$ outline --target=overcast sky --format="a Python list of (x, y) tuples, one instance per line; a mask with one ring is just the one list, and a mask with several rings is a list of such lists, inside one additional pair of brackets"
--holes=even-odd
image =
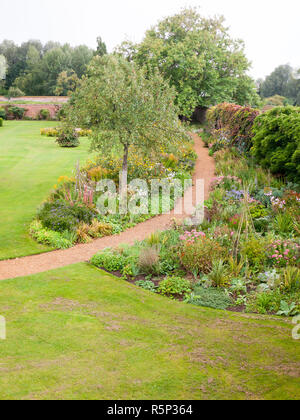
[(221, 14), (225, 16), (227, 25), (234, 37), (244, 39), (246, 46), (246, 54), (253, 64), (251, 71), (251, 75), (256, 78), (268, 75), (277, 65), (289, 63), (294, 66), (300, 66), (299, 42), (300, 38), (300, 0), (294, 0), (188, 0), (48, 0), (1, 0), (0, 42), (4, 39), (11, 39), (18, 43), (31, 39), (39, 39), (44, 42), (51, 40), (70, 43), (72, 45), (86, 44), (95, 49), (97, 36), (102, 36), (110, 51), (125, 39), (140, 41), (145, 31), (163, 17), (177, 13), (183, 6), (200, 6), (200, 10), (203, 15), (209, 16)]

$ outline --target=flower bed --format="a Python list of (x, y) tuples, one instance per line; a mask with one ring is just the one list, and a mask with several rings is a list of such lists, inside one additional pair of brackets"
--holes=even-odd
[[(31, 234), (38, 241), (57, 248), (66, 248), (78, 243), (88, 243), (94, 239), (119, 233), (156, 215), (156, 211), (153, 206), (157, 207), (162, 214), (164, 208), (164, 202), (161, 188), (153, 199), (150, 195), (150, 180), (166, 180), (170, 188), (170, 204), (173, 209), (177, 196), (175, 189), (175, 181), (184, 187), (186, 180), (190, 180), (197, 156), (194, 150), (192, 140), (175, 145), (169, 150), (161, 150), (159, 161), (141, 155), (133, 147), (129, 155), (128, 170), (128, 181), (136, 179), (146, 181), (147, 190), (132, 191), (129, 186), (127, 197), (128, 204), (133, 197), (142, 203), (144, 198), (148, 198), (146, 210), (141, 203), (138, 213), (123, 213), (118, 210), (121, 205), (117, 191), (110, 196), (116, 200), (116, 211), (112, 212), (108, 207), (105, 214), (101, 213), (97, 204), (101, 194), (98, 190), (97, 186), (100, 180), (113, 180), (117, 189), (119, 185), (119, 173), (122, 167), (122, 159), (116, 154), (115, 158), (100, 156), (93, 160), (88, 161), (83, 168), (76, 167), (74, 177), (60, 177), (49, 198), (39, 209), (37, 216), (31, 227)], [(41, 132), (47, 136), (55, 136), (59, 133), (54, 129), (46, 129)], [(78, 133), (82, 135), (90, 133), (85, 131)]]
[[(183, 225), (175, 227), (171, 230), (153, 235), (147, 240), (136, 244), (132, 247), (125, 247), (104, 251), (93, 258), (91, 263), (99, 267), (116, 273), (121, 277), (147, 290), (192, 304), (220, 309), (292, 316), (300, 314), (300, 235), (299, 186), (285, 183), (254, 164), (252, 159), (242, 154), (233, 146), (212, 153), (216, 161), (216, 177), (213, 183), (210, 196), (206, 203), (206, 219), (201, 226), (188, 227)], [(114, 266), (115, 270), (111, 270), (111, 264), (119, 260), (122, 255), (122, 265)]]

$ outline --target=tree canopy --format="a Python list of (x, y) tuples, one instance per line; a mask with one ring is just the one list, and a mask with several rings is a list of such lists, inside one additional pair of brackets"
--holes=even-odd
[(295, 70), (289, 65), (281, 65), (276, 68), (265, 80), (261, 81), (260, 86), (260, 94), (262, 98), (276, 97), (277, 95), (288, 99), (288, 102), (293, 105), (300, 105), (300, 70)]
[[(72, 47), (68, 44), (61, 45), (60, 43), (50, 41), (44, 45), (39, 40), (30, 40), (18, 46), (12, 41), (4, 40), (0, 45), (0, 55), (4, 56), (7, 62), (8, 68), (4, 86), (8, 91), (11, 86), (19, 88), (28, 95), (52, 95), (60, 93), (62, 95), (71, 89), (61, 89), (61, 85), (62, 73), (69, 75), (74, 75), (79, 79), (83, 76), (88, 65), (96, 52), (84, 45)], [(102, 52), (106, 51), (106, 44), (99, 37), (97, 51), (101, 47)], [(73, 88), (77, 84), (69, 83), (69, 87)]]
[(244, 46), (242, 41), (231, 39), (222, 17), (210, 19), (203, 18), (195, 9), (184, 9), (181, 13), (168, 17), (146, 32), (144, 40), (139, 44), (135, 45), (129, 42), (123, 43), (116, 52), (123, 54), (129, 60), (133, 60), (140, 66), (146, 66), (149, 73), (156, 68), (160, 70), (166, 80), (169, 80), (171, 85), (175, 87), (177, 95), (176, 100), (182, 115), (190, 117), (196, 107), (201, 106), (208, 107), (224, 101), (236, 101), (242, 105), (254, 103), (258, 98), (253, 81), (246, 74), (250, 64), (244, 54)]
[(5, 56), (1, 55), (0, 56), (0, 81), (5, 79), (7, 70), (7, 64)]
[(74, 125), (93, 129), (92, 148), (103, 153), (114, 153), (119, 150), (123, 153), (123, 170), (121, 184), (122, 191), (126, 190), (127, 180), (127, 168), (128, 156), (132, 146), (145, 155), (159, 153), (161, 147), (176, 141), (186, 135), (178, 120), (178, 109), (174, 104), (175, 92), (162, 77), (157, 70), (148, 78), (145, 70), (117, 55), (105, 55), (101, 57), (95, 57), (88, 69), (87, 76), (83, 80), (71, 100), (67, 110), (67, 120)]

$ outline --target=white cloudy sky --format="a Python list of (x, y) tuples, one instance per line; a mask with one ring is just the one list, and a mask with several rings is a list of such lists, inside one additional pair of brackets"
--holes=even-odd
[(246, 54), (253, 64), (251, 75), (257, 78), (269, 74), (277, 65), (289, 63), (294, 66), (300, 66), (300, 55), (299, 51), (300, 31), (299, 19), (300, 13), (300, 0), (184, 0), (43, 0), (1, 0), (0, 21), (0, 39), (11, 39), (19, 43), (29, 39), (40, 39), (45, 42), (51, 39), (62, 42), (67, 42), (73, 45), (86, 44), (95, 48), (96, 38), (99, 34), (106, 42), (110, 51), (126, 38), (135, 41), (141, 40), (146, 29), (157, 22), (161, 18), (175, 13), (185, 6), (199, 6), (202, 13), (210, 16), (218, 14), (224, 15), (232, 35), (244, 40), (246, 44)]

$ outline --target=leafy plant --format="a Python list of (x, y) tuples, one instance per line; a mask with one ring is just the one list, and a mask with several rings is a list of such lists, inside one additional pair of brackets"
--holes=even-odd
[(227, 264), (226, 266), (223, 260), (216, 260), (212, 262), (212, 268), (210, 272), (207, 276), (208, 278), (212, 283), (215, 287), (225, 287), (229, 282), (229, 272)]
[(294, 302), (289, 305), (286, 301), (281, 301), (280, 305), (280, 309), (277, 313), (277, 315), (282, 316), (290, 317), (291, 316), (295, 316), (295, 315), (299, 314), (299, 311), (296, 304)]
[(56, 140), (60, 147), (71, 147), (69, 148), (77, 147), (80, 145), (79, 138), (79, 136), (76, 130), (68, 127), (65, 127), (59, 131), (59, 134), (57, 139)]
[(46, 202), (38, 213), (38, 218), (42, 223), (44, 227), (58, 232), (70, 231), (74, 231), (82, 221), (83, 222), (90, 225), (95, 217), (96, 215), (94, 210), (83, 205), (69, 204), (61, 200), (56, 200), (52, 202)]
[(137, 286), (154, 293), (157, 293), (157, 287), (154, 282), (147, 280), (140, 280), (142, 281), (138, 281), (135, 283), (136, 285)]
[(42, 224), (38, 221), (34, 221), (30, 227), (30, 233), (33, 238), (39, 243), (47, 245), (57, 249), (66, 249), (72, 247), (74, 238), (69, 237), (63, 233), (55, 232), (48, 229), (43, 228)]
[(50, 111), (47, 109), (41, 109), (39, 112), (39, 119), (42, 120), (49, 120), (50, 118)]
[(272, 173), (280, 174), (287, 177), (290, 181), (300, 181), (300, 138), (299, 134), (300, 126), (300, 108), (287, 106), (275, 108), (259, 116), (256, 120), (253, 129), (254, 135), (252, 153), (260, 164), (264, 167), (270, 169)]
[(107, 251), (96, 255), (92, 257), (91, 261), (91, 265), (92, 264), (99, 268), (103, 268), (108, 271), (113, 272), (122, 271), (130, 262), (130, 258), (120, 254), (111, 252), (112, 251)]
[(158, 293), (173, 298), (177, 296), (183, 296), (188, 293), (192, 291), (191, 287), (191, 283), (186, 279), (179, 277), (173, 276), (169, 276), (160, 283), (158, 289)]
[(289, 266), (282, 270), (281, 275), (283, 286), (287, 291), (296, 291), (300, 289), (300, 269), (297, 267), (293, 267)]
[(187, 303), (199, 306), (210, 307), (210, 308), (219, 309), (225, 310), (233, 304), (232, 300), (225, 291), (221, 289), (211, 288), (196, 287), (193, 293), (186, 300)]

